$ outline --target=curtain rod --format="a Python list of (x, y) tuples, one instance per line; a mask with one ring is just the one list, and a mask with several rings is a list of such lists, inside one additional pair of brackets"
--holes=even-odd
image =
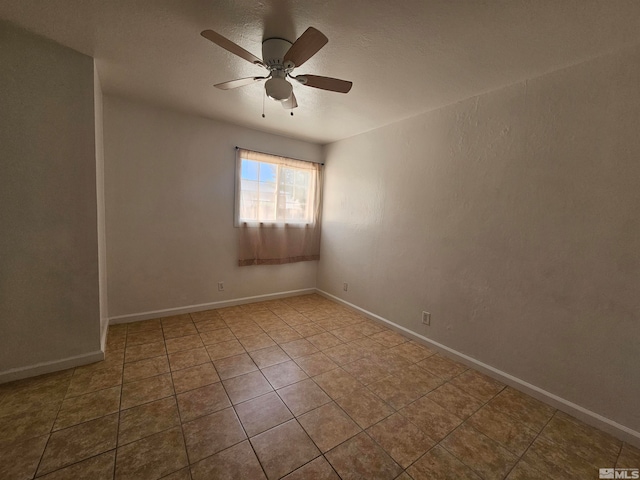
[(274, 156), (281, 157), (289, 158), (293, 160), (306, 162), (311, 163), (318, 163), (323, 166), (326, 165), (322, 162), (318, 162), (306, 160), (301, 160), (296, 158), (290, 157), (286, 157), (283, 155), (278, 155), (266, 152), (259, 151), (246, 148), (237, 146), (235, 146), (235, 150), (241, 149), (251, 151), (262, 154)]

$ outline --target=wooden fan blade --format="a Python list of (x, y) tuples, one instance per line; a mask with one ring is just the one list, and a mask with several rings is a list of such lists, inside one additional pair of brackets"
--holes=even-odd
[(312, 75), (303, 75), (296, 77), (300, 80), (302, 76), (306, 81), (301, 81), (304, 85), (325, 90), (343, 93), (348, 93), (352, 87), (353, 83), (352, 82), (328, 77)]
[(288, 99), (280, 101), (284, 109), (290, 109), (297, 108), (298, 104), (294, 93), (292, 92), (290, 97)]
[(200, 33), (205, 38), (232, 53), (254, 64), (264, 66), (262, 60), (228, 39), (217, 33), (211, 30), (206, 30)]
[(296, 67), (300, 66), (319, 51), (328, 41), (327, 37), (315, 28), (309, 27), (294, 43), (286, 53), (283, 60), (285, 62), (290, 61), (294, 63)]
[(249, 77), (245, 78), (239, 79), (221, 83), (214, 85), (216, 87), (223, 90), (227, 90), (236, 88), (244, 86), (266, 79), (268, 77)]

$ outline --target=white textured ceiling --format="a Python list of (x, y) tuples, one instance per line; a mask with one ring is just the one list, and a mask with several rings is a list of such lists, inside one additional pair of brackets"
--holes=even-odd
[[(640, 1), (634, 0), (350, 0), (10, 0), (0, 0), (0, 17), (96, 58), (104, 92), (126, 96), (224, 121), (320, 143), (328, 143), (568, 65), (626, 46), (640, 42)], [(266, 100), (266, 118), (262, 119), (263, 85), (255, 84), (232, 91), (215, 90), (213, 84), (241, 77), (261, 75), (264, 70), (230, 54), (198, 35), (204, 29), (215, 30), (260, 57), (262, 38), (281, 37), (294, 41), (309, 25), (317, 28), (329, 37), (329, 43), (296, 73), (318, 74), (354, 81), (354, 88), (346, 95), (295, 85), (299, 106), (292, 118), (276, 101)]]

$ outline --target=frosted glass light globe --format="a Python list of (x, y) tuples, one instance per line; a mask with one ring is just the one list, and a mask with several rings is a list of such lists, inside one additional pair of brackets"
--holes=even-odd
[(272, 78), (267, 81), (265, 85), (266, 93), (269, 97), (279, 101), (288, 99), (291, 95), (293, 87), (290, 83), (283, 78)]

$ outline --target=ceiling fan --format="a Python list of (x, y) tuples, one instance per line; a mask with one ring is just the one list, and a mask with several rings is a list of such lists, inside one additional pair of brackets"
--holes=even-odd
[(353, 82), (327, 77), (307, 74), (294, 76), (290, 73), (295, 69), (301, 66), (314, 55), (328, 42), (328, 38), (315, 28), (310, 27), (293, 43), (280, 38), (270, 38), (263, 41), (262, 46), (262, 60), (216, 32), (209, 30), (201, 31), (202, 36), (230, 52), (252, 63), (266, 68), (270, 73), (266, 76), (257, 76), (244, 78), (216, 84), (215, 87), (226, 90), (235, 88), (266, 80), (265, 89), (267, 96), (281, 102), (284, 108), (291, 109), (298, 107), (292, 84), (286, 78), (292, 79), (303, 85), (325, 90), (343, 93), (349, 92)]

